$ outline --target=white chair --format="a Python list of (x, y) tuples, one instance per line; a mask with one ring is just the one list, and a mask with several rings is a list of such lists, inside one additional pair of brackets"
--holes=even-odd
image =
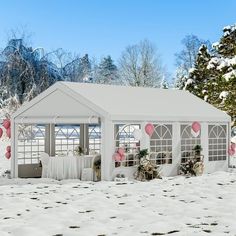
[(46, 153), (41, 153), (40, 156), (40, 160), (42, 164), (42, 176), (40, 177), (44, 178), (47, 178), (48, 176), (48, 169), (49, 159), (49, 155)]
[(86, 155), (81, 157), (82, 159), (82, 169), (81, 180), (84, 181), (92, 181), (94, 180), (94, 176), (93, 163), (94, 157), (92, 156), (86, 156)]

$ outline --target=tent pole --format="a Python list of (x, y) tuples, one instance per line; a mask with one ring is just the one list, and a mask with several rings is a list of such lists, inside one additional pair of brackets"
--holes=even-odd
[(112, 172), (114, 168), (112, 157), (112, 155), (114, 151), (114, 128), (110, 119), (104, 118), (106, 119), (101, 119), (101, 179), (104, 180), (108, 181), (112, 180)]
[(142, 136), (140, 140), (140, 149), (148, 149), (148, 153), (150, 150), (150, 139), (148, 135), (147, 135), (145, 131), (145, 127), (148, 122), (141, 122), (141, 126)]
[(178, 173), (178, 168), (181, 163), (181, 132), (180, 128), (181, 124), (179, 122), (176, 122), (172, 123), (172, 165), (173, 167), (171, 175), (177, 175)]
[(13, 118), (11, 121), (11, 155), (12, 153), (11, 160), (11, 177), (13, 178), (17, 178), (18, 176), (18, 160), (17, 151), (18, 133), (18, 126), (15, 122)]
[(88, 134), (89, 130), (89, 124), (84, 124), (84, 149), (86, 150), (86, 154), (89, 154), (89, 132)]
[(84, 127), (85, 125), (84, 124), (80, 124), (80, 141), (79, 146), (83, 148), (85, 147), (84, 144), (85, 139), (84, 138), (85, 130), (84, 132)]
[(55, 156), (55, 124), (50, 124), (50, 156)]
[(50, 136), (50, 124), (46, 124), (48, 125), (45, 125), (45, 154), (46, 152), (49, 156), (50, 154), (51, 147)]
[(207, 173), (209, 167), (208, 163), (209, 165), (208, 158), (208, 144), (209, 140), (208, 127), (208, 123), (206, 122), (202, 122), (201, 125), (201, 139), (202, 153), (204, 157), (204, 172)]

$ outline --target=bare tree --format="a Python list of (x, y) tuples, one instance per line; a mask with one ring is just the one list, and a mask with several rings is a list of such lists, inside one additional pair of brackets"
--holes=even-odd
[(185, 83), (186, 77), (187, 77), (189, 73), (189, 69), (194, 67), (194, 63), (195, 63), (198, 52), (201, 45), (207, 45), (208, 48), (211, 48), (211, 44), (210, 41), (206, 40), (200, 39), (195, 35), (187, 35), (182, 39), (181, 44), (183, 45), (183, 49), (178, 53), (175, 54), (176, 60), (176, 64), (177, 68), (175, 76), (175, 86), (179, 88), (183, 87), (183, 83)]
[(160, 81), (163, 76), (164, 70), (161, 63), (160, 57), (157, 53), (155, 46), (148, 40), (143, 40), (139, 44), (128, 46), (122, 54), (119, 63), (120, 74), (122, 78), (123, 83), (133, 86), (152, 87), (157, 87), (160, 85)]

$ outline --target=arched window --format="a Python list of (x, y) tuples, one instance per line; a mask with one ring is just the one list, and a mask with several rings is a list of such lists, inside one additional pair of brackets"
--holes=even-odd
[(193, 136), (191, 130), (192, 129), (191, 125), (187, 124), (183, 124), (185, 125), (181, 125), (181, 162), (184, 163), (185, 163), (187, 159), (195, 157), (194, 156), (194, 150), (193, 150), (196, 145), (201, 145), (201, 133), (196, 137)]
[(91, 154), (100, 153), (101, 151), (101, 126), (99, 125), (89, 125), (88, 127), (88, 131), (89, 147), (89, 153)]
[(209, 145), (209, 161), (217, 161), (226, 160), (227, 154), (227, 126), (225, 125), (209, 125), (208, 127)]
[(68, 155), (68, 152), (74, 153), (75, 149), (80, 145), (80, 125), (55, 125), (55, 155)]
[(140, 147), (140, 141), (135, 139), (133, 135), (134, 130), (136, 129), (140, 129), (140, 125), (138, 124), (129, 124), (125, 125), (121, 124), (117, 124), (116, 126), (115, 124), (115, 146), (116, 150), (119, 148), (123, 148), (125, 151), (125, 158), (124, 160), (120, 162), (116, 161), (115, 164), (116, 167), (123, 166), (131, 166), (136, 165), (137, 161), (135, 157)]
[(157, 165), (164, 164), (171, 164), (172, 162), (172, 125), (168, 124), (163, 124), (159, 125), (154, 125), (155, 128), (153, 133), (150, 139), (150, 158), (153, 162), (153, 159)]

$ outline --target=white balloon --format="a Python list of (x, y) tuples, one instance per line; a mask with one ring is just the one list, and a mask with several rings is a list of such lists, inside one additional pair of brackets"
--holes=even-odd
[(133, 131), (133, 135), (136, 140), (140, 140), (142, 136), (142, 131), (140, 129), (136, 129)]
[(200, 129), (198, 132), (196, 132), (192, 129), (191, 128), (191, 133), (194, 138), (198, 137), (200, 133)]
[(236, 136), (235, 136), (231, 138), (231, 142), (236, 144)]

